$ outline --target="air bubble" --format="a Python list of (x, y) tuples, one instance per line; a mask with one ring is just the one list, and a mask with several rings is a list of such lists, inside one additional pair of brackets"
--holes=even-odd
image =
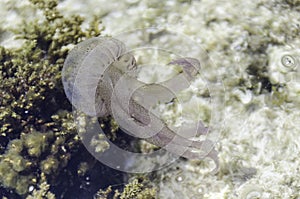
[(281, 58), (281, 62), (283, 65), (284, 66), (288, 68), (293, 69), (296, 67), (296, 61), (293, 56), (289, 55), (285, 55)]
[(176, 179), (176, 181), (181, 182), (183, 181), (183, 177), (182, 176), (178, 176)]
[(200, 188), (199, 187), (197, 191), (199, 192), (197, 193), (204, 193), (204, 189), (201, 187)]
[(32, 186), (29, 186), (28, 191), (31, 192), (34, 190), (34, 186), (30, 185)]

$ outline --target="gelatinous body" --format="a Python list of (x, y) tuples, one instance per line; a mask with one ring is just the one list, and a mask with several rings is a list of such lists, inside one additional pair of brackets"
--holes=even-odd
[[(218, 167), (218, 163), (217, 152), (214, 148), (214, 144), (210, 140), (198, 141), (192, 141), (181, 136), (169, 128), (166, 124), (155, 112), (149, 111), (153, 105), (158, 102), (168, 102), (175, 98), (177, 92), (189, 86), (189, 81), (195, 77), (200, 67), (200, 63), (197, 59), (191, 58), (181, 58), (168, 63), (181, 66), (183, 72), (172, 78), (160, 84), (146, 84), (136, 79), (136, 64), (134, 56), (126, 51), (125, 45), (122, 42), (112, 38), (100, 37), (96, 37), (85, 41), (77, 45), (70, 53), (65, 61), (63, 73), (63, 82), (65, 91), (68, 98), (75, 107), (90, 116), (102, 117), (112, 115), (119, 125), (122, 130), (132, 135), (146, 140), (173, 153), (186, 158), (193, 159), (202, 159), (206, 157), (212, 158), (216, 164), (216, 172)], [(205, 134), (207, 130), (200, 121), (196, 129), (202, 132), (195, 132), (194, 135)]]

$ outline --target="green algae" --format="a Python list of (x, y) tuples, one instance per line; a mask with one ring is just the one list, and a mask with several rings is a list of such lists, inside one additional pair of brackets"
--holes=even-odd
[(139, 182), (138, 179), (134, 179), (132, 182), (126, 185), (123, 192), (121, 193), (120, 198), (121, 199), (129, 199), (133, 198), (142, 199), (155, 199), (156, 193), (156, 192), (155, 188), (146, 188), (144, 184)]
[(71, 107), (64, 94), (61, 81), (61, 71), (64, 60), (69, 50), (68, 45), (77, 43), (87, 38), (97, 36), (101, 33), (102, 29), (100, 26), (101, 22), (95, 17), (86, 30), (81, 27), (85, 19), (77, 15), (66, 18), (57, 10), (58, 0), (30, 0), (31, 3), (35, 5), (36, 9), (43, 12), (44, 17), (35, 19), (30, 21), (24, 19), (23, 25), (13, 30), (6, 30), (13, 32), (18, 40), (23, 43), (20, 48), (12, 49), (8, 49), (0, 46), (0, 78), (2, 81), (0, 88), (1, 97), (0, 104), (0, 135), (1, 139), (0, 146), (0, 183), (5, 187), (13, 190), (20, 195), (27, 195), (30, 186), (37, 186), (44, 187), (43, 183), (52, 181), (58, 174), (61, 169), (65, 167), (71, 158), (72, 152), (78, 148), (81, 144), (75, 128)]
[(35, 189), (30, 195), (25, 198), (27, 199), (55, 199), (55, 195), (49, 191), (50, 187), (50, 185), (46, 183), (42, 183), (39, 185), (39, 189)]
[(112, 187), (110, 186), (105, 190), (100, 189), (97, 193), (95, 197), (95, 199), (105, 199), (113, 197), (115, 199), (155, 199), (157, 194), (157, 189), (154, 187), (150, 185), (149, 181), (145, 178), (140, 178), (142, 179), (137, 178), (133, 178), (129, 183), (125, 185), (125, 186), (121, 193), (117, 190), (113, 193)]

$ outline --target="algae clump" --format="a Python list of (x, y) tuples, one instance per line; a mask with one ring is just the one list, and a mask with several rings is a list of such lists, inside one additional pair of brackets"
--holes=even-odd
[(116, 189), (113, 194), (112, 191), (113, 193), (111, 186), (109, 186), (106, 190), (102, 190), (100, 189), (97, 193), (94, 198), (97, 199), (105, 199), (113, 197), (115, 199), (155, 199), (157, 194), (157, 192), (156, 188), (150, 185), (149, 181), (145, 178), (134, 178), (129, 183), (125, 185), (124, 189), (120, 192)]
[[(2, 82), (0, 89), (1, 96), (0, 104), (0, 183), (8, 190), (12, 190), (23, 196), (27, 195), (31, 186), (44, 187), (43, 183), (53, 181), (58, 174), (69, 162), (73, 153), (80, 147), (80, 140), (77, 134), (70, 105), (64, 94), (61, 81), (61, 71), (64, 61), (69, 49), (68, 45), (77, 43), (87, 38), (97, 36), (102, 32), (101, 22), (96, 17), (87, 29), (81, 28), (85, 19), (77, 15), (66, 18), (57, 10), (58, 0), (29, 0), (35, 7), (36, 11), (42, 11), (44, 16), (30, 21), (26, 20), (17, 30), (4, 30), (13, 32), (22, 45), (20, 48), (10, 49), (0, 46), (0, 78)], [(3, 195), (9, 198), (17, 195), (7, 190)]]

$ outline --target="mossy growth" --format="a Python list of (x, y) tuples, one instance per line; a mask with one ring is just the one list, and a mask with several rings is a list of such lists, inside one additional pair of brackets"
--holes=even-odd
[(97, 36), (101, 33), (102, 30), (100, 21), (96, 17), (90, 24), (89, 28), (85, 29), (81, 27), (85, 19), (77, 15), (66, 18), (57, 10), (58, 0), (29, 0), (36, 8), (44, 13), (44, 18), (37, 18), (31, 22), (24, 18), (23, 24), (16, 30), (5, 30), (14, 32), (15, 38), (23, 42), (22, 46), (17, 49), (8, 49), (0, 46), (0, 77), (1, 81), (0, 90), (1, 95), (0, 104), (0, 155), (0, 176), (1, 184), (6, 188), (14, 191), (23, 196), (27, 194), (29, 186), (36, 186), (46, 181), (51, 182), (59, 172), (63, 168), (67, 165), (73, 153), (80, 145), (80, 140), (75, 127), (70, 103), (65, 97), (61, 81), (61, 72), (65, 58), (69, 50), (68, 45), (77, 43), (87, 38)]
[[(123, 191), (120, 195), (120, 199), (131, 199), (135, 198), (140, 199), (155, 199), (156, 194), (156, 190), (155, 188), (151, 188), (145, 187), (145, 185), (144, 184), (139, 182), (138, 179), (134, 179), (132, 182), (126, 185)], [(116, 195), (118, 195), (117, 193)]]
[(55, 199), (55, 195), (49, 191), (50, 185), (45, 182), (41, 184), (40, 183), (39, 189), (37, 189), (33, 190), (33, 191), (30, 195), (25, 198), (28, 199)]
[(15, 139), (9, 142), (7, 149), (4, 154), (0, 155), (0, 183), (7, 187), (15, 190), (18, 194), (23, 195), (27, 193), (29, 189), (29, 186), (36, 186), (40, 182), (44, 182), (48, 179), (53, 180), (58, 173), (60, 168), (64, 168), (70, 158), (70, 154), (66, 152), (58, 151), (54, 152), (50, 149), (54, 148), (52, 147), (61, 148), (61, 145), (55, 142), (59, 137), (54, 137), (52, 132), (43, 133), (33, 131), (28, 134), (22, 134), (20, 139)]
[(106, 190), (102, 190), (100, 189), (97, 193), (95, 197), (95, 199), (106, 199), (110, 198), (119, 199), (155, 199), (157, 194), (157, 190), (155, 187), (151, 186), (148, 180), (144, 178), (134, 178), (127, 184), (126, 184), (122, 192), (120, 192), (117, 190), (113, 191), (111, 186), (109, 186)]

